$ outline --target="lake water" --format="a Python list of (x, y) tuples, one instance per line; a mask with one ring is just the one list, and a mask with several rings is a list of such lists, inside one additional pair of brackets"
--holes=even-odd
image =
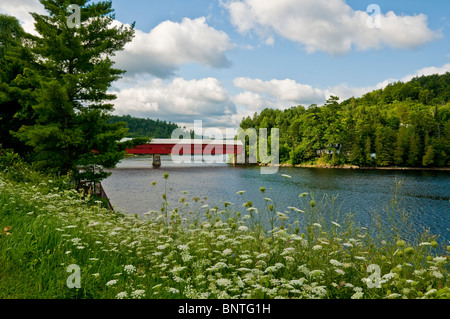
[[(314, 194), (317, 202), (323, 196), (337, 196), (336, 205), (341, 213), (353, 212), (356, 220), (364, 226), (368, 226), (371, 212), (376, 211), (381, 212), (392, 198), (396, 180), (402, 180), (402, 185), (398, 193), (402, 209), (411, 214), (410, 223), (417, 229), (424, 227), (430, 229), (431, 233), (441, 236), (440, 241), (450, 242), (450, 171), (380, 170), (360, 170), (280, 167), (277, 173), (272, 175), (262, 175), (259, 166), (233, 166), (226, 164), (208, 164), (204, 163), (194, 164), (177, 164), (172, 162), (169, 156), (162, 156), (162, 166), (158, 169), (152, 169), (151, 157), (136, 157), (123, 159), (112, 172), (111, 176), (102, 182), (106, 192), (116, 210), (126, 213), (135, 213), (141, 215), (147, 211), (159, 211), (162, 201), (161, 196), (164, 191), (164, 173), (169, 173), (167, 184), (167, 194), (169, 201), (176, 204), (181, 196), (185, 197), (189, 200), (195, 196), (199, 197), (212, 207), (227, 201), (233, 203), (243, 212), (242, 203), (251, 199), (255, 207), (263, 208), (265, 204), (263, 197), (268, 197), (277, 201), (277, 210), (283, 212), (289, 205), (303, 209), (298, 195), (305, 192)], [(266, 192), (262, 195), (259, 187), (266, 187)], [(242, 190), (246, 191), (242, 196), (235, 193)], [(149, 186), (152, 181), (158, 182), (157, 186)], [(292, 176), (286, 179), (282, 174)]]

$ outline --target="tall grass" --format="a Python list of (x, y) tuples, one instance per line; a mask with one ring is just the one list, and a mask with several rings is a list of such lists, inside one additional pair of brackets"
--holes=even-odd
[[(435, 238), (425, 233), (411, 240), (394, 227), (389, 228), (389, 234), (375, 228), (386, 229), (375, 217), (374, 230), (356, 225), (353, 215), (340, 213), (334, 197), (315, 198), (313, 194), (299, 194), (299, 205), (283, 209), (277, 206), (276, 193), (260, 188), (265, 205), (259, 208), (245, 197), (245, 191), (238, 192), (242, 197), (242, 203), (223, 202), (217, 205), (208, 204), (207, 199), (181, 193), (178, 202), (170, 203), (167, 199), (169, 177), (166, 173), (162, 186), (155, 182), (149, 183), (149, 192), (159, 193), (162, 205), (146, 213), (144, 218), (112, 212), (69, 187), (67, 180), (40, 177), (40, 181), (13, 180), (9, 174), (0, 173), (0, 232), (0, 293), (0, 298), (261, 298), (328, 298), (335, 299), (358, 298), (450, 298), (448, 247), (440, 247)], [(68, 288), (66, 281), (69, 275), (66, 268), (74, 263), (81, 268), (81, 288)], [(377, 265), (381, 271), (378, 280), (380, 288), (373, 287), (374, 274), (369, 265)]]

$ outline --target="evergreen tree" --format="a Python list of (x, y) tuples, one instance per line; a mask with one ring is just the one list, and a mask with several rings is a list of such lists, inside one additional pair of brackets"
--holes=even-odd
[[(100, 180), (108, 175), (103, 168), (112, 168), (123, 156), (124, 146), (118, 142), (124, 137), (126, 132), (122, 124), (108, 124), (107, 121), (113, 108), (111, 102), (116, 96), (107, 92), (111, 83), (119, 78), (124, 71), (113, 68), (113, 61), (109, 58), (116, 52), (123, 49), (124, 45), (132, 39), (134, 32), (134, 23), (131, 28), (123, 26), (114, 26), (114, 17), (111, 1), (105, 1), (93, 3), (86, 0), (40, 0), (49, 15), (32, 14), (35, 20), (35, 27), (40, 36), (35, 39), (33, 53), (39, 62), (39, 69), (25, 76), (38, 84), (35, 91), (36, 104), (32, 107), (37, 115), (36, 124), (23, 127), (14, 135), (34, 149), (35, 160), (41, 168), (55, 171), (60, 174), (73, 173), (76, 179)], [(81, 26), (71, 27), (67, 24), (68, 8), (73, 2), (81, 7)]]

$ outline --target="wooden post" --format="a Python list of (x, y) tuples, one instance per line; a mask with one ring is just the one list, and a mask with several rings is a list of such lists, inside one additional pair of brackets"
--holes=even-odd
[(152, 159), (152, 164), (154, 168), (159, 168), (161, 165), (161, 161), (160, 154), (153, 154)]

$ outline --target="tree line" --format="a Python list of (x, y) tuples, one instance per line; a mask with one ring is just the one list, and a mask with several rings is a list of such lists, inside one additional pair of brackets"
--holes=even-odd
[(351, 98), (341, 102), (337, 96), (331, 96), (323, 106), (311, 105), (309, 107), (297, 106), (284, 110), (267, 108), (251, 117), (243, 118), (240, 125), (242, 129), (253, 128), (269, 128), (280, 128), (280, 162), (293, 164), (318, 163), (337, 165), (349, 164), (370, 167), (374, 166), (429, 167), (448, 167), (450, 163), (450, 73), (445, 74), (417, 77), (406, 83), (400, 82), (392, 83), (385, 88), (370, 92), (359, 98)]
[(125, 126), (128, 130), (126, 137), (132, 138), (137, 137), (162, 138), (171, 138), (171, 135), (174, 130), (180, 128), (177, 124), (165, 121), (162, 121), (158, 119), (154, 120), (149, 118), (137, 118), (130, 115), (116, 116), (118, 115), (112, 115), (107, 122), (110, 123), (125, 123)]

